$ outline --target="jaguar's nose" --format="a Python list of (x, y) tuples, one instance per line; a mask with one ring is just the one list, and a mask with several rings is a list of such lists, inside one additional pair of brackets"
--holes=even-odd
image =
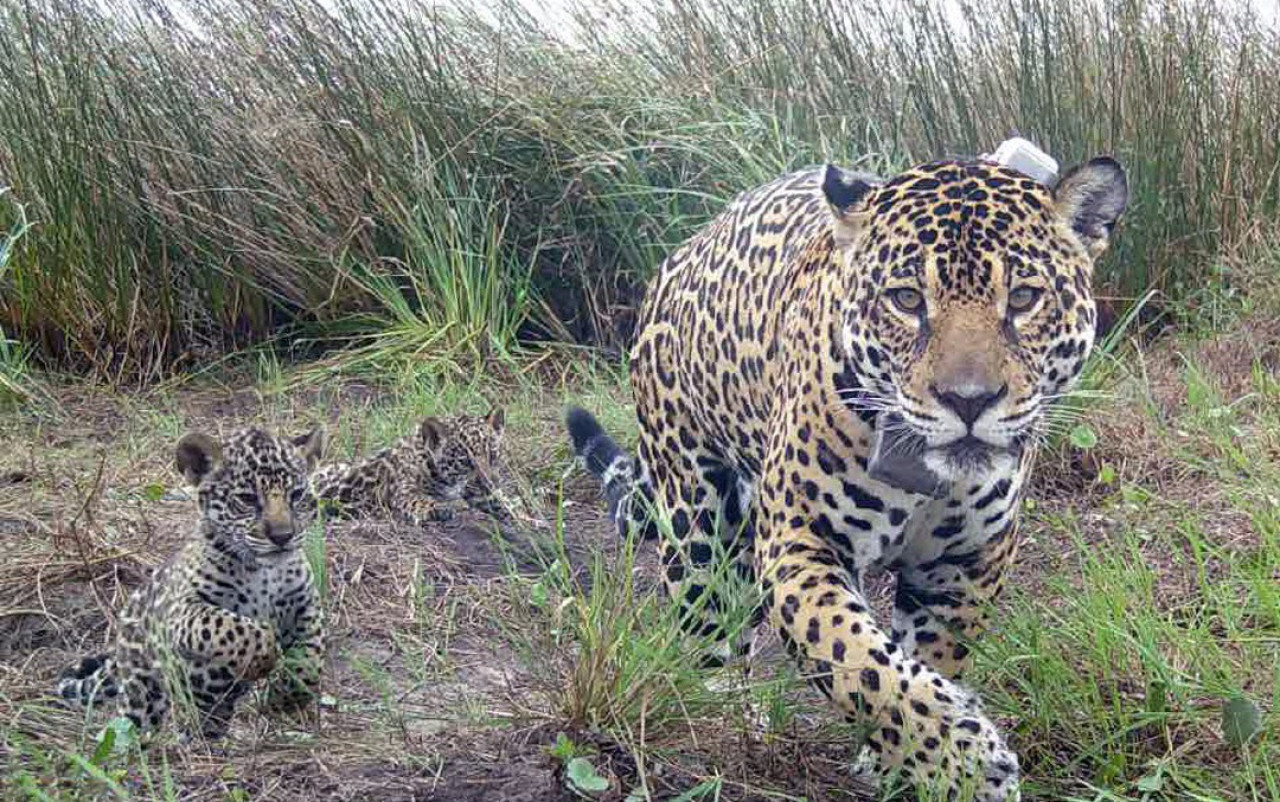
[(271, 543), (279, 547), (286, 547), (297, 534), (294, 517), (291, 509), (283, 493), (267, 493), (265, 501), (261, 526), (263, 534)]
[(1001, 400), (1007, 394), (1007, 383), (995, 389), (985, 386), (967, 387), (960, 390), (944, 390), (935, 385), (930, 386), (931, 391), (940, 402), (956, 414), (967, 426), (972, 427), (982, 414)]
[(268, 540), (275, 545), (282, 547), (288, 545), (292, 541), (296, 534), (296, 529), (291, 520), (275, 521), (264, 521), (264, 532)]

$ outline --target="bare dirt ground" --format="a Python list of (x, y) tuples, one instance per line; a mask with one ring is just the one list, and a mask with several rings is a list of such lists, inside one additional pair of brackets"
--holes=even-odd
[[(130, 765), (115, 776), (123, 793), (141, 798), (228, 799), (558, 800), (575, 798), (547, 749), (564, 732), (611, 785), (598, 799), (622, 799), (639, 775), (631, 753), (597, 727), (565, 716), (562, 699), (574, 647), (521, 629), (546, 625), (545, 617), (530, 609), (529, 589), (559, 558), (583, 595), (590, 592), (592, 561), (611, 566), (621, 547), (590, 477), (575, 473), (564, 487), (562, 541), (544, 532), (500, 531), (479, 512), (421, 530), (378, 521), (328, 522), (325, 538), (330, 631), (323, 701), (307, 721), (270, 720), (244, 704), (228, 741), (216, 745), (168, 744), (146, 769)], [(57, 419), (14, 418), (0, 436), (0, 635), (0, 714), (11, 735), (0, 746), (10, 779), (25, 771), (32, 785), (53, 796), (91, 796), (108, 786), (88, 784), (67, 756), (92, 754), (105, 714), (88, 720), (47, 697), (59, 671), (82, 655), (102, 649), (123, 600), (179, 543), (195, 520), (195, 506), (169, 469), (171, 442), (185, 429), (226, 430), (246, 421), (276, 418), (249, 389), (180, 392), (162, 403), (112, 395), (84, 398), (78, 390), (60, 394)], [(673, 761), (656, 758), (647, 778), (650, 788), (685, 789), (710, 773), (721, 775), (729, 798), (764, 799), (758, 789), (804, 795), (820, 788), (847, 786), (848, 744), (781, 739), (768, 747), (704, 722), (703, 740)], [(530, 418), (511, 449), (523, 468), (548, 474), (564, 470), (567, 451), (550, 457), (545, 442), (559, 443), (559, 408)], [(358, 387), (334, 399), (292, 398), (288, 406), (322, 417), (369, 395)], [(640, 590), (651, 588), (658, 573), (652, 548), (640, 548), (634, 568)]]

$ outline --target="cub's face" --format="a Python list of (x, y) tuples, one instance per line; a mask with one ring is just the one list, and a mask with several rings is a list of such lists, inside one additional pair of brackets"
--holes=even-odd
[(912, 169), (879, 186), (848, 180), (837, 170), (829, 168), (823, 188), (831, 207), (848, 289), (843, 316), (844, 351), (851, 383), (839, 390), (849, 407), (882, 413), (881, 425), (905, 427), (923, 442), (925, 463), (945, 480), (1010, 469), (1050, 403), (1071, 389), (1094, 343), (1096, 311), (1091, 292), (1092, 269), (1127, 201), (1126, 177), (1117, 162), (1101, 157), (1067, 173), (1053, 191), (1012, 170), (984, 162), (943, 162)]
[(420, 461), (420, 480), (434, 492), (460, 498), (468, 487), (489, 487), (493, 476), (501, 467), (501, 449), (506, 417), (502, 409), (496, 408), (485, 415), (458, 414), (443, 421), (433, 417), (424, 419), (419, 425), (416, 442)]
[(314, 516), (315, 506), (308, 488), (308, 476), (322, 457), (325, 434), (319, 429), (292, 439), (278, 437), (258, 429), (245, 429), (220, 442), (206, 435), (195, 433), (186, 435), (177, 445), (176, 460), (178, 469), (197, 490), (199, 503), (209, 537), (229, 551), (266, 555), (290, 551), (299, 545), (302, 535)]

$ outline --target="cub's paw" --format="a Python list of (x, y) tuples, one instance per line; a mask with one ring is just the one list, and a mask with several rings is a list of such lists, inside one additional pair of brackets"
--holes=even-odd
[(456, 517), (458, 510), (449, 506), (441, 505), (434, 508), (424, 516), (424, 520), (436, 522), (446, 522), (451, 520)]
[(267, 677), (274, 671), (280, 660), (280, 652), (277, 642), (274, 628), (269, 626), (259, 626), (257, 630), (257, 642), (250, 647), (247, 659), (239, 678), (243, 681), (253, 682)]

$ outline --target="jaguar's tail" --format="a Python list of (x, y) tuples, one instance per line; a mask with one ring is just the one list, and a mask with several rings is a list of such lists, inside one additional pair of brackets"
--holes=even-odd
[[(642, 510), (634, 510), (636, 490), (644, 491), (637, 481), (635, 460), (610, 437), (592, 414), (578, 407), (572, 407), (567, 412), (565, 419), (576, 457), (587, 470), (601, 480), (608, 505), (610, 518), (614, 521), (620, 533), (626, 533), (629, 522)], [(644, 536), (648, 538), (650, 526), (644, 520)]]
[(86, 657), (66, 669), (59, 678), (56, 691), (57, 695), (69, 704), (84, 707), (88, 707), (116, 697), (118, 693), (114, 658), (107, 654), (101, 654)]

